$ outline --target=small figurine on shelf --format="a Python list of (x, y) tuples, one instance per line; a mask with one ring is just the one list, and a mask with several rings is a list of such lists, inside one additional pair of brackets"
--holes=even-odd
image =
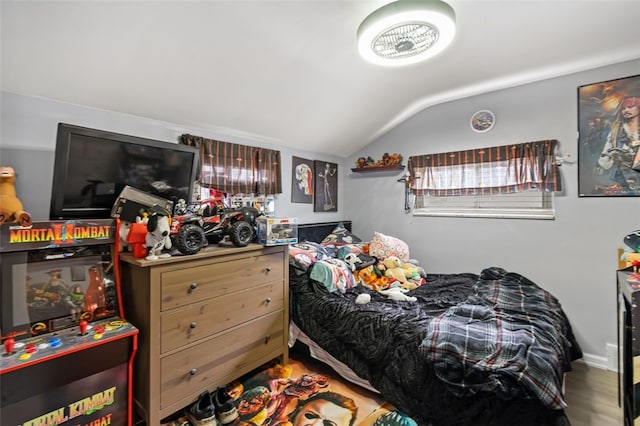
[(397, 153), (394, 153), (389, 156), (389, 165), (400, 165), (402, 162), (402, 155), (401, 155)]
[(378, 160), (377, 165), (378, 166), (386, 166), (390, 165), (390, 157), (389, 153), (385, 152), (380, 160)]

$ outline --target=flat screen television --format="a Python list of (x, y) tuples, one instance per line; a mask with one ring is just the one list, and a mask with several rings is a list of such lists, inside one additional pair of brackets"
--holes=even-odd
[(57, 132), (50, 212), (50, 219), (109, 218), (115, 201), (123, 188), (127, 185), (172, 201), (175, 205), (180, 198), (188, 202), (192, 200), (193, 189), (199, 164), (199, 149), (176, 143), (171, 143), (59, 123)]

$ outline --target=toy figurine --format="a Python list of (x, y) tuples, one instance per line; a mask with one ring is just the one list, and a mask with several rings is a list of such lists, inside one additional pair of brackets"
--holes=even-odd
[(169, 253), (161, 253), (165, 248), (169, 249), (173, 246), (169, 234), (170, 231), (169, 218), (166, 214), (155, 213), (150, 216), (147, 224), (146, 245), (150, 253), (144, 258), (147, 260), (156, 260), (159, 258), (171, 257)]
[(27, 227), (32, 225), (32, 219), (30, 214), (23, 210), (23, 206), (16, 194), (15, 185), (15, 172), (13, 168), (5, 166), (0, 168), (0, 224), (7, 222), (16, 222), (21, 226)]

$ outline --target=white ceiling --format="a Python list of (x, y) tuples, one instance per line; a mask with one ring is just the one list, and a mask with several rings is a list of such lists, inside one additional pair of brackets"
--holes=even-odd
[(432, 105), (503, 88), (640, 57), (640, 1), (588, 0), (559, 1), (527, 0), (496, 1), (449, 0), (457, 15), (458, 33), (450, 49), (427, 62), (400, 69), (375, 67), (359, 58), (356, 51), (356, 30), (361, 21), (371, 12), (388, 1), (313, 0), (212, 1), (13, 1), (1, 0), (1, 81), (3, 90), (121, 112), (207, 130), (219, 134), (238, 137), (310, 151), (347, 157), (417, 112)]

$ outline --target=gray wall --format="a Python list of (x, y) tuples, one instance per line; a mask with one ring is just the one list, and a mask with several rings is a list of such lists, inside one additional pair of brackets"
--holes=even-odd
[(13, 167), (17, 173), (16, 191), (26, 210), (37, 220), (48, 220), (52, 187), (53, 163), (58, 122), (62, 122), (92, 128), (164, 141), (177, 143), (179, 135), (188, 133), (219, 140), (280, 150), (282, 159), (283, 193), (276, 196), (276, 215), (283, 217), (297, 217), (301, 223), (320, 221), (333, 221), (345, 219), (343, 179), (339, 179), (338, 198), (339, 212), (314, 213), (312, 204), (291, 203), (291, 164), (293, 155), (307, 159), (333, 162), (339, 164), (339, 171), (344, 160), (341, 158), (285, 148), (266, 141), (255, 140), (220, 134), (203, 129), (191, 128), (175, 124), (39, 98), (20, 95), (3, 91), (0, 96), (0, 121), (2, 125), (0, 129), (0, 165)]
[[(429, 272), (480, 272), (484, 267), (497, 266), (523, 274), (552, 292), (563, 304), (588, 361), (606, 364), (606, 344), (617, 344), (615, 273), (617, 266), (617, 249), (624, 246), (622, 239), (627, 233), (640, 228), (640, 198), (579, 198), (577, 194), (577, 165), (563, 164), (560, 169), (563, 175), (564, 193), (556, 197), (556, 220), (489, 219), (414, 217), (403, 212), (403, 186), (396, 181), (403, 173), (380, 174), (368, 173), (347, 173), (345, 186), (349, 194), (346, 204), (347, 213), (354, 221), (354, 232), (367, 239), (377, 230), (403, 239), (410, 245), (412, 257), (419, 261)], [(562, 153), (577, 158), (577, 86), (639, 74), (640, 59), (616, 65), (460, 100), (428, 108), (413, 117), (350, 158), (350, 165), (360, 156), (379, 158), (385, 152), (400, 152), (406, 159), (412, 155), (442, 152), (547, 139), (559, 139)], [(496, 114), (496, 124), (490, 132), (482, 134), (473, 132), (469, 125), (470, 116), (479, 109), (490, 109)]]

